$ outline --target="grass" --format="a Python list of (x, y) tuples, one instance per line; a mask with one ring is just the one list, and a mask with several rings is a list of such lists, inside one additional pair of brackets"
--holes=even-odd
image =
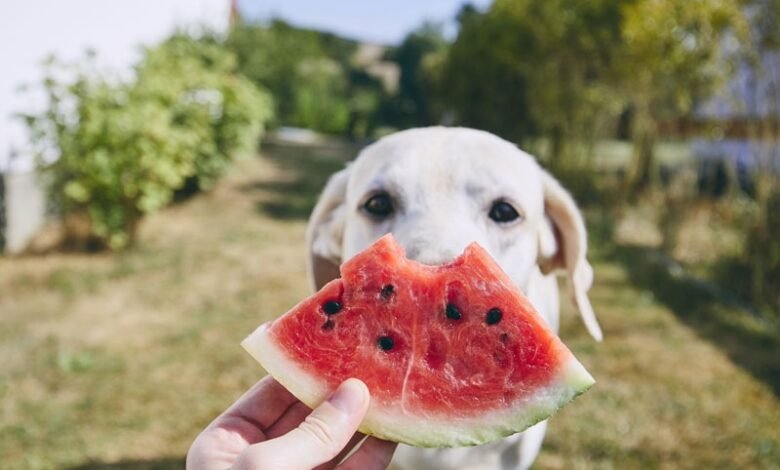
[[(145, 221), (139, 248), (120, 255), (55, 254), (0, 259), (0, 467), (18, 469), (97, 469), (130, 470), (181, 468), (186, 450), (197, 432), (264, 373), (237, 344), (258, 324), (286, 310), (308, 292), (304, 269), (304, 220), (328, 174), (343, 165), (344, 157), (336, 152), (274, 150), (262, 158), (242, 161), (214, 190), (177, 205)], [(594, 258), (597, 281), (591, 296), (605, 332), (605, 343), (593, 343), (570, 308), (564, 310), (561, 336), (599, 381), (593, 389), (554, 417), (536, 468), (780, 468), (779, 335), (747, 321), (728, 322), (742, 315), (641, 264), (647, 254), (626, 247), (598, 246)]]

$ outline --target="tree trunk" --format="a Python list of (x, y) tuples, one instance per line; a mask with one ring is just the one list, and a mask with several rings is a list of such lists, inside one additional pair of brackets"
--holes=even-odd
[(552, 168), (560, 168), (562, 163), (563, 155), (565, 146), (563, 129), (559, 126), (555, 126), (550, 132), (550, 150), (548, 155), (549, 159), (549, 166)]
[(635, 196), (648, 188), (653, 181), (653, 175), (655, 168), (655, 146), (658, 136), (658, 131), (657, 124), (647, 109), (643, 109), (638, 106), (632, 134), (633, 146), (633, 153), (631, 162), (627, 173), (626, 186), (629, 195)]

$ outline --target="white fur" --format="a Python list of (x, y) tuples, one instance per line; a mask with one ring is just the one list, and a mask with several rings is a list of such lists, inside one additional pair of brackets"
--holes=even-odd
[[(384, 138), (363, 150), (355, 161), (330, 179), (309, 221), (308, 236), (310, 278), (315, 289), (339, 274), (337, 266), (391, 231), (410, 257), (427, 264), (443, 263), (459, 255), (468, 244), (475, 241), (485, 248), (524, 292), (552, 329), (558, 331), (559, 299), (554, 270), (564, 270), (568, 275), (569, 292), (590, 334), (599, 342), (602, 335), (586, 294), (592, 283), (592, 270), (585, 257), (587, 240), (583, 220), (573, 200), (554, 178), (541, 168), (533, 158), (512, 144), (486, 132), (462, 128), (433, 127), (407, 130)], [(491, 444), (471, 448), (449, 449), (419, 449), (400, 445), (393, 463), (396, 468), (477, 469), (529, 468), (538, 453), (546, 430), (546, 422), (542, 422), (522, 433)], [(368, 216), (362, 208), (368, 197), (380, 189), (391, 194), (395, 203), (395, 212), (385, 220), (378, 221)], [(488, 218), (491, 206), (498, 198), (510, 202), (522, 216), (520, 221), (502, 225)]]

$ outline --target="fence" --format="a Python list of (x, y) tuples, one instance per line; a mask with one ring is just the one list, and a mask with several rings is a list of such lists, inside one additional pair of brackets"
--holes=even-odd
[(44, 191), (35, 172), (0, 173), (0, 251), (10, 254), (22, 252), (44, 224), (46, 213), (46, 200)]

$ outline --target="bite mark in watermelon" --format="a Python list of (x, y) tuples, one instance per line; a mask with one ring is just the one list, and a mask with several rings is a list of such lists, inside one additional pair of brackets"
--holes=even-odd
[(594, 379), (550, 329), (498, 265), (477, 243), (469, 246), (462, 255), (447, 265), (427, 266), (405, 258), (404, 251), (389, 234), (341, 266), (342, 275), (274, 321), (263, 324), (241, 344), (273, 376), (309, 407), (317, 406), (346, 378), (357, 377), (367, 384), (373, 399), (360, 431), (385, 439), (422, 447), (447, 447), (482, 444), (523, 430), (544, 419), (593, 385)]

